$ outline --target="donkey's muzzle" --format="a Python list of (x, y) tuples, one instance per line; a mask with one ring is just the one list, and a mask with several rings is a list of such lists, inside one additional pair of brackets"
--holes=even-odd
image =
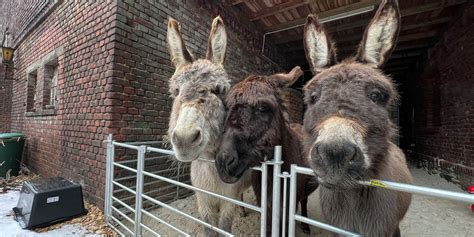
[(183, 131), (185, 132), (178, 131), (174, 131), (172, 134), (172, 141), (175, 146), (181, 148), (189, 148), (194, 147), (200, 144), (202, 140), (202, 134), (201, 129), (197, 128), (190, 131)]
[(225, 152), (220, 152), (217, 154), (216, 161), (216, 167), (219, 175), (222, 181), (226, 183), (236, 183), (241, 177), (244, 173), (246, 169), (246, 166), (242, 164), (239, 160), (237, 156), (232, 155)]
[[(332, 141), (328, 142), (317, 142), (311, 151), (311, 159), (314, 166), (318, 167), (322, 173), (332, 173), (335, 171), (343, 171), (348, 168), (353, 166), (362, 165), (364, 160), (363, 155), (361, 151), (357, 145), (349, 141)], [(318, 169), (314, 170), (317, 171)]]
[(311, 166), (318, 178), (319, 183), (325, 187), (342, 188), (347, 188), (352, 187), (353, 184), (357, 184), (355, 181), (362, 175), (364, 168), (364, 157), (362, 152), (357, 145), (349, 141), (338, 141), (316, 142), (311, 151)]
[(357, 154), (357, 149), (356, 145), (350, 142), (322, 142), (316, 144), (312, 152), (314, 157), (336, 163), (342, 163), (351, 160), (355, 158)]

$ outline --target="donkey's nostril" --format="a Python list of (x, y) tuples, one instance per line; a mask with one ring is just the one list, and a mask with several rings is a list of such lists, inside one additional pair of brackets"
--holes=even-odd
[(192, 139), (192, 144), (195, 144), (200, 142), (201, 138), (201, 131), (202, 130), (198, 129), (193, 136), (195, 137)]
[(201, 129), (195, 129), (197, 130), (182, 132), (174, 131), (172, 135), (172, 141), (174, 145), (179, 147), (192, 146), (198, 145), (201, 141), (202, 137)]
[(236, 161), (236, 157), (232, 156), (227, 156), (225, 162), (226, 166), (228, 167), (232, 166), (235, 162)]
[(310, 151), (310, 159), (314, 161), (317, 160), (321, 159), (321, 156), (319, 155), (318, 146), (320, 145), (316, 144), (315, 147), (314, 145)]
[(350, 142), (324, 142), (322, 143), (318, 143), (313, 149), (312, 153), (313, 159), (317, 158), (327, 160), (331, 163), (336, 163), (353, 162), (358, 158), (357, 146)]
[(350, 158), (349, 161), (350, 164), (353, 164), (356, 160), (357, 156), (358, 157), (357, 149), (354, 145), (353, 154)]

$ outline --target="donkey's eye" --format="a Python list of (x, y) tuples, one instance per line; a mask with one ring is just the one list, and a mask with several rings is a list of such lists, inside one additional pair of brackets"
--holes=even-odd
[(380, 91), (371, 91), (368, 96), (371, 101), (375, 103), (382, 104), (386, 102), (387, 98), (386, 94)]
[(216, 95), (220, 95), (221, 93), (221, 91), (219, 87), (216, 87), (212, 89), (211, 92)]
[(204, 89), (200, 89), (196, 92), (198, 92), (198, 94), (202, 95), (206, 94), (206, 90)]
[(377, 92), (371, 92), (368, 97), (369, 97), (369, 99), (373, 101), (375, 103), (377, 103), (379, 101), (380, 97), (379, 93)]
[(179, 95), (179, 89), (177, 88), (173, 90), (173, 94), (175, 97)]
[(257, 111), (261, 113), (264, 113), (269, 111), (269, 108), (267, 106), (263, 105), (257, 107)]
[(310, 95), (310, 103), (313, 104), (318, 100), (318, 96), (316, 92), (312, 92)]

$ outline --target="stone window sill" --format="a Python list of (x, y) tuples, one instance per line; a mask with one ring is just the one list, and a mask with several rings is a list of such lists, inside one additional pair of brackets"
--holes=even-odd
[(52, 116), (56, 115), (56, 110), (54, 108), (50, 108), (48, 109), (44, 109), (40, 111), (30, 111), (25, 113), (26, 117), (31, 117), (48, 116)]

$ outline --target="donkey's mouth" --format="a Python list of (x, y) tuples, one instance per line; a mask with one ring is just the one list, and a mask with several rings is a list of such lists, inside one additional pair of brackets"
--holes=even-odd
[(201, 151), (197, 152), (182, 153), (175, 149), (176, 157), (179, 161), (184, 162), (191, 162), (197, 159), (201, 156), (202, 152)]
[(228, 183), (230, 184), (235, 183), (240, 180), (240, 179), (243, 175), (247, 169), (246, 168), (245, 166), (241, 166), (239, 167), (235, 167), (238, 169), (230, 170), (226, 170), (222, 172), (220, 170), (218, 173), (223, 182)]
[(219, 176), (223, 182), (228, 183), (230, 184), (235, 183), (240, 180), (240, 179), (243, 175), (247, 169), (247, 166), (242, 164), (231, 166), (230, 167), (224, 164), (223, 165), (218, 158), (218, 160), (216, 160), (216, 166)]
[(317, 179), (319, 184), (324, 187), (328, 189), (335, 190), (344, 190), (356, 188), (361, 187), (358, 183), (358, 179), (348, 178), (342, 178), (344, 179), (331, 177), (325, 176), (327, 177), (318, 177)]

